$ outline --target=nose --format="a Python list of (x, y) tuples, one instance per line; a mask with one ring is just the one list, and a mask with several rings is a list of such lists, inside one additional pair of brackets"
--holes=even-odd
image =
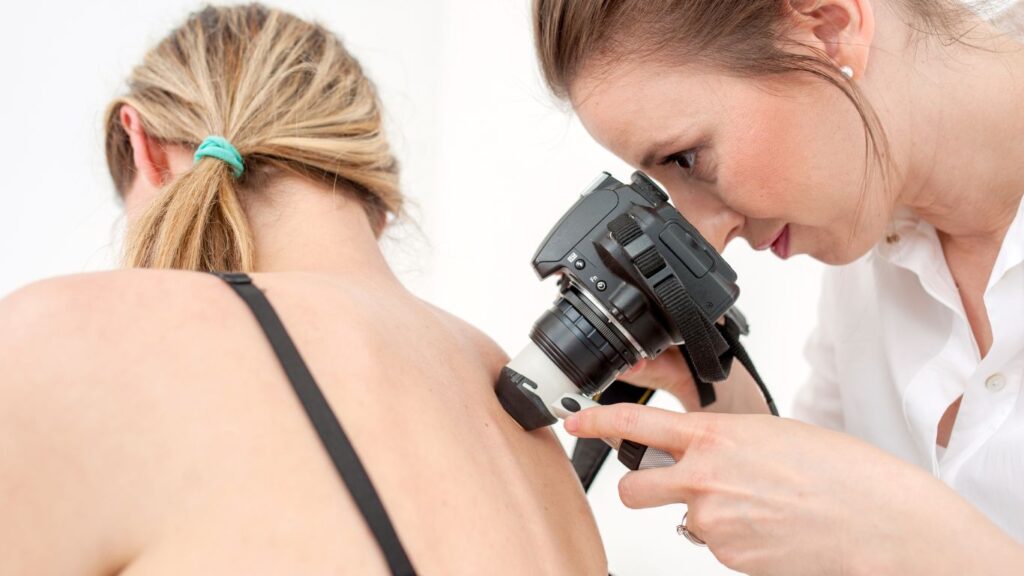
[(731, 209), (718, 199), (708, 194), (679, 193), (669, 190), (673, 203), (682, 214), (718, 252), (722, 252), (729, 241), (739, 236), (744, 220), (743, 216)]

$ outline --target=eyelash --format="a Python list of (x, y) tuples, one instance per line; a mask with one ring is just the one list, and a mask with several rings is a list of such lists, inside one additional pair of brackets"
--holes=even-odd
[[(701, 156), (699, 148), (693, 148), (670, 155), (661, 162), (662, 165), (674, 164), (684, 171), (690, 177), (699, 177), (699, 170), (701, 166)], [(689, 169), (681, 163), (684, 162), (689, 165)]]

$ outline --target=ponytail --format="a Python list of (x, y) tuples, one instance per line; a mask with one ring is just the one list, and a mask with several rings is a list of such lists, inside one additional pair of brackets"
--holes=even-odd
[(230, 165), (213, 158), (205, 158), (196, 163), (194, 167), (169, 184), (130, 228), (125, 248), (124, 263), (125, 267), (167, 268), (202, 271), (229, 271), (252, 272), (255, 268), (255, 252), (251, 232), (236, 189), (237, 183)]

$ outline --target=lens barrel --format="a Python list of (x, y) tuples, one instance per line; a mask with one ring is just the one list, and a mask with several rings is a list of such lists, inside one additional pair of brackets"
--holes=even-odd
[(570, 287), (536, 323), (530, 335), (532, 341), (566, 374), (585, 396), (593, 396), (614, 380), (615, 376), (637, 360), (635, 355), (603, 313), (590, 304), (588, 300), (577, 292), (575, 287)]
[(501, 373), (496, 392), (503, 406), (524, 429), (531, 430), (551, 424), (556, 420), (549, 405), (564, 394), (577, 393), (590, 397), (601, 391), (629, 366), (636, 362), (637, 356), (602, 311), (593, 305), (573, 286), (569, 286), (549, 310), (545, 311), (535, 324), (530, 335), (532, 341)]

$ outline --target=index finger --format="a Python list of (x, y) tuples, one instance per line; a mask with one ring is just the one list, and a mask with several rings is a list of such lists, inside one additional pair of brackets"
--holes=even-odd
[(694, 437), (699, 434), (702, 427), (702, 414), (679, 413), (643, 405), (622, 403), (613, 405), (590, 408), (577, 413), (566, 420), (564, 429), (574, 436), (589, 438), (615, 438), (629, 440), (658, 448), (674, 454), (681, 454), (685, 452)]

